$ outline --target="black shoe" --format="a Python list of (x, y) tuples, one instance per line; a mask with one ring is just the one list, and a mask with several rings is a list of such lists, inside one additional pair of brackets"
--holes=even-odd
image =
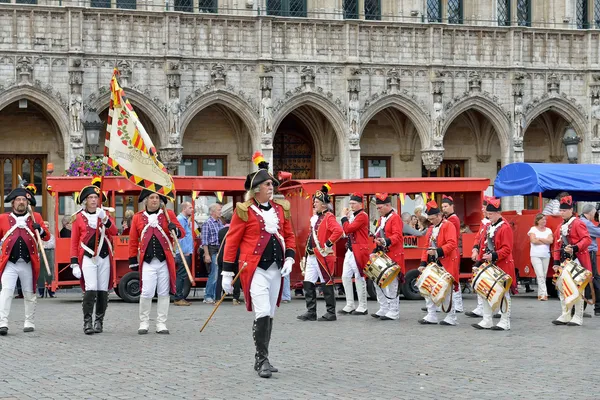
[(439, 323), (437, 323), (428, 321), (424, 319), (418, 320), (419, 324), (426, 325), (434, 325)]
[(592, 317), (591, 313), (585, 313), (584, 311), (583, 316), (585, 318), (592, 318)]
[(565, 322), (560, 321), (556, 320), (554, 320), (553, 319), (552, 324), (557, 325), (567, 325), (567, 323)]
[(371, 317), (378, 319), (379, 319), (382, 317), (378, 315), (379, 314), (374, 313), (370, 315), (372, 316)]
[(327, 313), (322, 316), (323, 317), (318, 318), (318, 321), (336, 321), (337, 319), (336, 315), (328, 312)]
[(6, 327), (0, 327), (0, 336), (6, 336), (8, 331), (8, 328)]
[(82, 308), (84, 316), (84, 325), (83, 329), (85, 334), (89, 335), (96, 333), (92, 324), (92, 317), (94, 305), (96, 299), (97, 291), (86, 291), (84, 294), (82, 304)]
[(471, 311), (467, 311), (469, 312), (465, 312), (465, 315), (472, 318), (482, 318), (482, 315), (478, 315)]
[(526, 291), (524, 292), (529, 293), (534, 292), (534, 290), (529, 287), (526, 287)]
[(316, 321), (317, 319), (316, 314), (313, 314), (309, 312), (304, 313), (304, 314), (297, 316), (297, 320), (298, 319), (302, 321)]
[(137, 333), (140, 335), (143, 335), (148, 333), (148, 329), (138, 329)]
[(345, 311), (342, 309), (341, 309), (337, 311), (337, 314), (342, 315), (347, 315), (352, 313), (354, 311), (349, 312)]
[(23, 330), (23, 332), (27, 333), (32, 332), (34, 332), (35, 329), (32, 327), (24, 327)]
[(55, 292), (48, 290), (48, 296), (51, 298), (55, 298)]
[(489, 329), (496, 331), (505, 331), (508, 330), (501, 327), (497, 326), (493, 326)]
[(455, 324), (451, 324), (447, 322), (444, 320), (443, 320), (439, 322), (439, 325), (448, 326), (456, 326)]
[(394, 320), (391, 318), (386, 316), (382, 316), (378, 319), (383, 320)]
[(43, 288), (39, 288), (38, 290), (38, 294), (40, 298), (44, 298), (45, 293), (45, 289)]
[(359, 312), (355, 310), (351, 312), (350, 315), (366, 315), (368, 314), (368, 310), (366, 310), (363, 312)]
[(471, 326), (475, 328), (475, 329), (482, 330), (488, 330), (491, 328), (485, 328), (481, 326), (478, 324), (472, 324)]
[(423, 307), (422, 306), (421, 311), (427, 312), (427, 310), (428, 312), (427, 307)]
[(270, 368), (269, 369), (269, 364), (268, 362), (264, 362), (259, 368), (257, 372), (258, 372), (258, 375), (262, 378), (269, 378), (272, 376), (272, 372)]
[(498, 314), (495, 314), (494, 313), (493, 318), (499, 319), (497, 318), (501, 318), (501, 314), (497, 313)]
[(565, 325), (570, 326), (581, 326), (583, 325), (572, 322), (570, 322)]

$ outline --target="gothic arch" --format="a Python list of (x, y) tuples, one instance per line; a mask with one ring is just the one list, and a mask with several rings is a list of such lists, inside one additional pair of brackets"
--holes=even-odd
[(222, 90), (214, 90), (216, 91), (204, 94), (194, 100), (186, 107), (181, 116), (181, 124), (180, 129), (182, 143), (183, 141), (183, 136), (188, 126), (193, 119), (199, 112), (208, 107), (217, 104), (221, 105), (235, 112), (245, 124), (249, 132), (252, 142), (252, 148), (257, 150), (260, 146), (259, 131), (257, 113), (245, 100), (233, 93)]
[(49, 116), (49, 120), (56, 128), (59, 138), (59, 149), (60, 153), (65, 154), (65, 162), (68, 162), (69, 158), (65, 151), (65, 143), (70, 143), (69, 130), (69, 120), (68, 111), (60, 105), (57, 99), (40, 89), (30, 85), (26, 86), (17, 86), (0, 93), (0, 111), (12, 103), (21, 99), (27, 99), (39, 105)]
[[(125, 88), (125, 93), (127, 97), (133, 104), (134, 110), (139, 108), (148, 118), (154, 126), (159, 137), (160, 143), (154, 145), (160, 149), (168, 144), (168, 121), (164, 110), (152, 100), (142, 93), (132, 88)], [(109, 107), (110, 101), (110, 90), (100, 95), (92, 96), (93, 100), (89, 101), (88, 107), (99, 112)]]
[(280, 124), (287, 115), (291, 113), (296, 109), (302, 106), (311, 106), (324, 115), (331, 124), (340, 147), (340, 154), (343, 153), (347, 141), (345, 133), (345, 128), (346, 124), (344, 115), (337, 106), (325, 97), (313, 92), (305, 92), (292, 97), (280, 105), (277, 105), (274, 117), (273, 124), (272, 135), (271, 140), (273, 140), (274, 135)]
[(383, 110), (389, 107), (395, 108), (406, 115), (414, 125), (421, 143), (421, 148), (426, 148), (429, 142), (430, 120), (421, 107), (414, 101), (403, 96), (393, 94), (385, 96), (370, 104), (361, 117), (361, 122), (360, 133), (361, 137), (366, 126), (373, 117)]
[(573, 127), (577, 133), (582, 138), (586, 138), (587, 128), (587, 117), (574, 105), (566, 99), (559, 97), (544, 99), (533, 106), (531, 102), (526, 108), (525, 115), (525, 126), (523, 127), (523, 131), (526, 135), (526, 130), (530, 125), (538, 116), (547, 111), (553, 111), (560, 115), (569, 123), (573, 124)]
[(507, 154), (510, 148), (511, 138), (511, 125), (510, 120), (504, 109), (487, 97), (475, 95), (477, 96), (470, 96), (461, 101), (452, 105), (450, 109), (446, 111), (446, 116), (442, 130), (444, 134), (455, 119), (464, 112), (470, 109), (477, 110), (487, 118), (491, 123), (498, 136), (502, 153)]

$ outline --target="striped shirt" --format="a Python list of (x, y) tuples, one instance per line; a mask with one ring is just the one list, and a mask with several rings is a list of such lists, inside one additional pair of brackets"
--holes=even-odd
[(213, 217), (209, 217), (208, 221), (205, 221), (202, 227), (201, 233), (202, 245), (211, 245), (218, 246), (220, 245), (218, 235), (219, 230), (223, 228), (224, 226), (220, 219), (214, 219)]

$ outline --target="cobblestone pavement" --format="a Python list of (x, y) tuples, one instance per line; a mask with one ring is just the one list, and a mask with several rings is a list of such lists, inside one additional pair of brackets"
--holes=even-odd
[[(198, 330), (213, 308), (195, 299), (190, 307), (171, 307), (168, 324), (172, 335), (137, 335), (137, 304), (127, 304), (111, 296), (103, 335), (83, 335), (80, 295), (60, 292), (57, 299), (38, 299), (35, 333), (23, 334), (23, 300), (14, 300), (8, 337), (0, 337), (0, 398), (30, 399), (35, 398), (67, 399), (102, 398), (135, 399), (323, 399), (541, 399), (598, 398), (598, 365), (594, 362), (600, 355), (597, 346), (600, 318), (585, 319), (583, 327), (552, 326), (551, 320), (559, 315), (559, 301), (539, 302), (533, 297), (516, 296), (513, 300), (512, 330), (508, 332), (477, 331), (469, 325), (477, 321), (460, 314), (458, 327), (424, 326), (417, 324), (424, 302), (401, 300), (401, 321), (379, 321), (367, 316), (344, 316), (333, 322), (300, 322), (295, 317), (304, 310), (304, 300), (298, 298), (280, 308), (275, 320), (270, 360), (281, 370), (270, 379), (260, 379), (253, 370), (252, 314), (225, 301), (202, 335)], [(465, 295), (465, 310), (472, 309), (476, 303), (473, 295)], [(377, 311), (376, 302), (369, 302), (370, 312)], [(152, 330), (156, 311), (154, 302), (151, 316)], [(324, 311), (324, 302), (318, 301), (319, 315)]]

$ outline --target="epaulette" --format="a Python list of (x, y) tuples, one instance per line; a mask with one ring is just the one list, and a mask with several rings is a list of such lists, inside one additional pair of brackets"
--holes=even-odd
[(236, 205), (236, 213), (240, 219), (241, 219), (246, 222), (248, 219), (248, 209), (253, 203), (252, 199), (242, 203), (240, 202), (239, 201)]
[(284, 212), (284, 215), (285, 219), (291, 219), (290, 203), (288, 200), (282, 199), (274, 199), (273, 202), (279, 205), (283, 208)]
[(71, 216), (71, 223), (73, 223), (76, 219), (77, 215), (84, 209), (81, 209), (79, 210), (73, 214)]

